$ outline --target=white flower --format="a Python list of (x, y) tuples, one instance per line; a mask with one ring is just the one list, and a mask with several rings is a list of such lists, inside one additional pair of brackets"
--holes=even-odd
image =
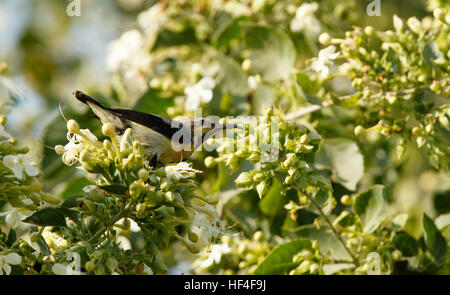
[(137, 18), (137, 22), (140, 28), (143, 30), (144, 34), (150, 37), (156, 37), (156, 35), (166, 24), (169, 20), (162, 7), (158, 2), (147, 10), (140, 13)]
[(17, 265), (21, 263), (22, 259), (23, 258), (19, 255), (15, 253), (9, 253), (11, 254), (1, 255), (0, 256), (0, 275), (7, 274), (5, 275), (9, 275), (11, 272), (11, 265)]
[(138, 30), (131, 30), (122, 34), (120, 38), (112, 42), (108, 47), (107, 65), (109, 70), (114, 72), (119, 70), (123, 71), (126, 77), (131, 77), (136, 75), (140, 71), (147, 71), (150, 69), (151, 57), (144, 45), (144, 38)]
[(321, 31), (321, 25), (320, 21), (316, 18), (314, 14), (318, 9), (318, 3), (305, 3), (297, 8), (295, 17), (291, 20), (290, 28), (292, 32), (298, 32), (306, 30), (314, 35), (318, 35)]
[(184, 92), (187, 97), (185, 105), (186, 109), (190, 111), (194, 111), (198, 109), (201, 103), (207, 103), (211, 101), (213, 97), (213, 92), (212, 90), (215, 86), (215, 82), (211, 77), (206, 77), (201, 79), (198, 83), (190, 87), (187, 87)]
[(39, 169), (34, 166), (26, 162), (26, 161), (23, 155), (19, 154), (20, 155), (6, 155), (3, 159), (3, 164), (11, 170), (18, 179), (23, 179), (23, 172), (24, 170), (26, 174), (30, 176), (35, 176), (39, 174)]
[(231, 248), (226, 244), (214, 244), (211, 248), (209, 255), (207, 259), (201, 262), (200, 267), (202, 268), (206, 268), (214, 264), (214, 263), (218, 264), (221, 260), (222, 254), (226, 254), (231, 252)]
[(192, 174), (193, 173), (200, 173), (201, 171), (191, 168), (189, 163), (185, 162), (181, 162), (176, 165), (165, 166), (165, 170), (166, 174), (169, 178), (178, 178), (176, 179), (185, 178), (189, 178)]
[(318, 58), (314, 58), (312, 59), (311, 68), (315, 71), (321, 74), (322, 77), (324, 78), (328, 76), (330, 72), (330, 67), (334, 65), (332, 61), (338, 57), (340, 53), (339, 52), (335, 52), (337, 48), (333, 45), (331, 45), (326, 48), (321, 50), (319, 53)]
[(13, 228), (17, 228), (20, 224), (28, 215), (23, 213), (27, 212), (29, 211), (23, 208), (14, 208), (11, 210), (6, 212), (0, 213), (0, 217), (5, 216), (6, 216), (5, 221), (8, 224)]
[(11, 135), (6, 132), (4, 126), (2, 125), (0, 125), (0, 137), (11, 138)]
[(206, 203), (202, 206), (198, 205), (193, 206), (196, 211), (192, 225), (192, 231), (199, 233), (205, 243), (208, 244), (212, 241), (210, 240), (217, 238), (221, 234), (226, 234), (224, 225), (218, 216), (217, 212), (213, 206)]
[(80, 133), (84, 135), (82, 136), (68, 132), (67, 135), (67, 139), (70, 141), (64, 147), (65, 152), (62, 157), (63, 162), (67, 165), (70, 166), (74, 165), (78, 160), (79, 155), (83, 149), (84, 144), (99, 144), (97, 137), (88, 129), (79, 129)]
[(68, 260), (70, 260), (73, 258), (72, 262), (68, 264), (63, 264), (57, 263), (53, 265), (52, 270), (56, 275), (79, 275), (84, 274), (80, 271), (81, 265), (81, 261), (80, 256), (77, 252), (72, 252), (68, 254)]

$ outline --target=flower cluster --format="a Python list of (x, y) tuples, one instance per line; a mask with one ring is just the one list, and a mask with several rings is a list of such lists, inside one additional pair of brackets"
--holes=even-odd
[[(367, 114), (360, 118), (359, 125), (355, 127), (355, 134), (361, 136), (372, 130), (387, 136), (400, 135), (398, 152), (401, 157), (409, 140), (416, 142), (419, 148), (424, 148), (428, 153), (430, 164), (437, 169), (448, 169), (449, 152), (447, 142), (447, 135), (449, 128), (448, 98), (450, 94), (450, 83), (448, 72), (450, 68), (449, 57), (450, 45), (446, 37), (449, 33), (449, 27), (438, 11), (434, 18), (428, 17), (420, 21), (413, 16), (405, 21), (394, 15), (393, 24), (395, 30), (377, 31), (372, 27), (361, 28), (357, 27), (347, 33), (344, 39), (332, 38), (325, 32), (319, 40), (325, 45), (333, 44), (320, 52), (318, 58), (312, 60), (311, 68), (321, 74), (322, 78), (334, 79), (336, 75), (342, 75), (351, 79), (353, 89), (350, 95), (343, 97), (336, 94), (333, 89), (323, 97), (329, 97), (330, 102), (342, 106), (352, 106)], [(338, 72), (330, 75), (331, 60), (338, 58), (341, 62)], [(335, 45), (339, 46), (340, 52), (335, 54), (331, 52)]]
[(229, 236), (223, 236), (220, 243), (215, 244), (207, 248), (205, 252), (200, 253), (200, 257), (191, 265), (195, 274), (204, 274), (206, 273), (231, 275), (236, 274), (246, 274), (253, 273), (258, 265), (262, 262), (272, 249), (272, 245), (265, 241), (263, 233), (260, 231), (254, 233), (252, 239), (246, 239), (237, 237), (233, 238)]

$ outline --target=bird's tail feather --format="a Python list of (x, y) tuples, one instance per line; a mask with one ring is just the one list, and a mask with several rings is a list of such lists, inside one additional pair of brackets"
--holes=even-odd
[(78, 91), (74, 91), (73, 94), (75, 97), (75, 98), (84, 103), (89, 105), (89, 103), (91, 103), (99, 107), (104, 109), (105, 107), (98, 102), (96, 100), (82, 92), (77, 90)]

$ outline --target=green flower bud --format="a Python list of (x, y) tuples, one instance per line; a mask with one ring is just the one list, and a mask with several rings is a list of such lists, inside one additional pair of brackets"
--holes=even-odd
[(89, 186), (88, 193), (89, 193), (89, 197), (95, 202), (100, 203), (104, 203), (105, 199), (105, 194), (101, 189), (96, 186)]
[(148, 180), (149, 176), (149, 173), (147, 169), (143, 168), (141, 168), (138, 173), (138, 176), (140, 180), (144, 182)]
[(7, 121), (7, 116), (3, 114), (1, 115), (0, 116), (0, 125), (4, 125), (2, 126), (6, 125)]
[(256, 187), (256, 189), (260, 198), (262, 198), (267, 191), (268, 191), (268, 187), (265, 181), (263, 181), (259, 183)]
[(129, 188), (130, 195), (135, 198), (138, 198), (143, 191), (145, 190), (145, 185), (140, 182), (136, 182), (136, 181), (132, 183)]
[(33, 179), (32, 183), (30, 185), (30, 189), (34, 192), (40, 192), (42, 190), (43, 186), (40, 182), (35, 179)]
[(326, 46), (330, 45), (331, 41), (331, 38), (329, 34), (325, 32), (325, 33), (320, 34), (318, 40), (321, 45)]
[(402, 255), (401, 251), (397, 250), (395, 250), (392, 254), (392, 256), (393, 260), (397, 261), (402, 259)]
[(258, 231), (254, 233), (253, 236), (253, 240), (256, 241), (260, 242), (264, 241), (264, 235), (262, 231)]
[(96, 266), (94, 261), (90, 260), (91, 261), (87, 261), (85, 264), (85, 269), (89, 272), (93, 271), (95, 269), (95, 265)]
[(156, 89), (160, 89), (162, 86), (162, 81), (158, 78), (153, 78), (150, 82), (149, 84), (151, 88)]
[(442, 115), (438, 117), (439, 122), (441, 126), (447, 130), (450, 130), (449, 123), (449, 121), (447, 117), (448, 116)]
[(375, 34), (376, 30), (371, 26), (368, 26), (364, 28), (364, 33), (369, 36), (373, 36)]
[(356, 126), (354, 130), (354, 134), (357, 136), (362, 136), (364, 135), (366, 131), (364, 127), (360, 125)]
[(348, 195), (346, 194), (342, 196), (340, 200), (340, 201), (342, 204), (347, 206), (352, 205), (353, 201), (351, 197)]
[(104, 135), (109, 137), (111, 138), (115, 138), (115, 128), (113, 124), (111, 123), (104, 123), (102, 127), (102, 131)]
[(1, 63), (0, 61), (0, 75), (4, 75), (8, 73), (9, 71), (9, 65), (7, 63), (2, 61)]
[(251, 60), (249, 59), (245, 59), (242, 63), (242, 65), (241, 66), (243, 71), (248, 72), (251, 68)]
[(71, 119), (67, 122), (67, 128), (69, 132), (74, 133), (79, 133), (80, 127), (79, 129), (79, 125), (75, 120)]
[(60, 145), (56, 145), (55, 147), (55, 151), (58, 155), (62, 155), (65, 153), (65, 149), (64, 146)]
[(85, 150), (83, 150), (80, 154), (80, 161), (82, 162), (86, 162), (87, 164), (91, 158), (91, 153), (89, 151)]
[(242, 172), (239, 176), (235, 181), (236, 185), (240, 188), (244, 188), (252, 185), (253, 183), (253, 179), (252, 175), (248, 172)]
[(42, 200), (49, 203), (53, 205), (58, 205), (61, 201), (61, 199), (54, 195), (49, 193), (41, 193), (40, 195)]
[(441, 8), (436, 8), (433, 12), (433, 16), (437, 19), (444, 23), (446, 23), (446, 15), (445, 11)]
[(216, 163), (214, 157), (210, 156), (209, 156), (205, 158), (204, 162), (206, 167), (209, 168), (214, 167)]

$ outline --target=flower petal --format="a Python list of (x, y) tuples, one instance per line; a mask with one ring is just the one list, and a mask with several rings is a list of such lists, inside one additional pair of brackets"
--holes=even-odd
[(11, 253), (4, 256), (5, 259), (8, 264), (17, 265), (21, 263), (22, 259), (22, 257), (16, 253)]
[(29, 174), (27, 175), (34, 177), (32, 176), (37, 176), (39, 173), (39, 169), (34, 166), (30, 164), (25, 164), (24, 166), (26, 174)]

